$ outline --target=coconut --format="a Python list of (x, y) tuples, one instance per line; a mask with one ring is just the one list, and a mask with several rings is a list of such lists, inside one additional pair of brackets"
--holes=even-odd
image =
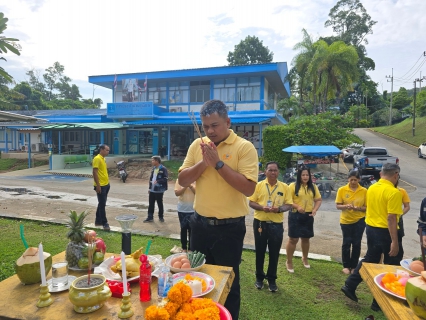
[(423, 319), (426, 319), (426, 271), (422, 271), (420, 276), (411, 278), (407, 281), (405, 289), (406, 299), (410, 307), (417, 316)]
[[(23, 284), (32, 284), (41, 282), (40, 261), (38, 252), (38, 248), (30, 247), (23, 254), (16, 262), (14, 266), (15, 271), (18, 277)], [(43, 252), (45, 268), (46, 277), (49, 272), (52, 266), (52, 258), (49, 253)]]

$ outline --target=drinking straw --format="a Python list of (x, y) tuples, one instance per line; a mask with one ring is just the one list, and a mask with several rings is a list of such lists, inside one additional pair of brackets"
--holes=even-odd
[(26, 241), (24, 235), (24, 227), (21, 223), (20, 226), (20, 236), (23, 243), (26, 249), (30, 248), (29, 247), (29, 246)]
[(190, 118), (192, 123), (193, 123), (194, 127), (198, 134), (202, 142), (204, 143), (202, 136), (202, 135), (198, 126), (197, 120), (195, 116), (194, 112), (190, 113), (188, 113), (188, 114)]
[(148, 239), (147, 249), (146, 247), (145, 255), (148, 255), (152, 241), (151, 239), (149, 241)]

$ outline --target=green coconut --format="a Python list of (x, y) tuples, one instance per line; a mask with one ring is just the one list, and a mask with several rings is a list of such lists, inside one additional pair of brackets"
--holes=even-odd
[(417, 316), (423, 319), (426, 319), (426, 271), (422, 271), (420, 276), (411, 278), (407, 281), (405, 289), (406, 299), (410, 307)]
[[(16, 273), (18, 277), (23, 284), (33, 284), (41, 282), (40, 261), (38, 252), (38, 248), (33, 247), (29, 247), (17, 261), (15, 262), (14, 267)], [(52, 258), (50, 254), (51, 253), (43, 252), (45, 268), (46, 277), (49, 272), (52, 266)]]

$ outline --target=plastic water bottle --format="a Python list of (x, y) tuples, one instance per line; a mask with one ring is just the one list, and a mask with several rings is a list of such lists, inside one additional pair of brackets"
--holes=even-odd
[(140, 288), (140, 301), (147, 302), (147, 301), (151, 301), (151, 274), (152, 268), (148, 260), (148, 259), (147, 255), (143, 254), (140, 257), (141, 264), (140, 269), (140, 276), (139, 280)]
[(167, 297), (167, 294), (170, 289), (173, 285), (173, 277), (171, 273), (169, 268), (166, 266), (162, 266), (160, 274), (158, 278), (158, 292), (157, 290), (158, 296), (158, 300), (159, 304), (161, 302), (163, 298)]

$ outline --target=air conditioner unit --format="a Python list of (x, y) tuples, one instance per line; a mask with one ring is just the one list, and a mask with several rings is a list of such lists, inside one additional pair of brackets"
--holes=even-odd
[(21, 146), (21, 151), (28, 151), (28, 147), (25, 145), (23, 146)]
[(174, 113), (178, 112), (182, 112), (182, 107), (171, 107), (170, 110), (170, 112)]
[(36, 144), (31, 144), (31, 151), (34, 152), (39, 152), (40, 150), (40, 143), (34, 143)]

